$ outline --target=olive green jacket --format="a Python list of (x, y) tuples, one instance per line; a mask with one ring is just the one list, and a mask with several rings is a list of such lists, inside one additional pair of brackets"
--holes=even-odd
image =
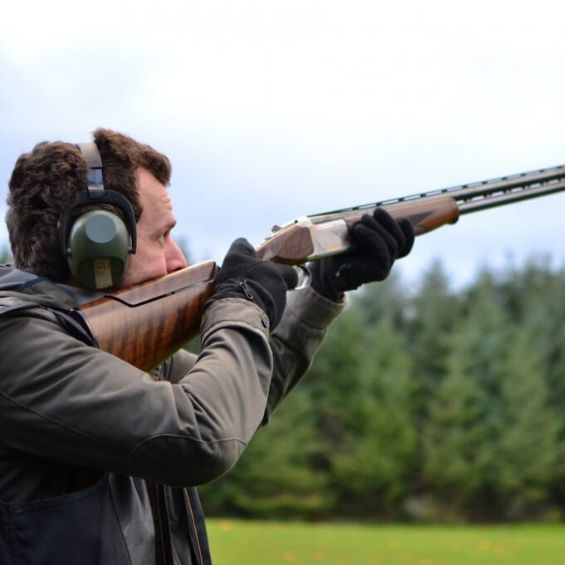
[[(30, 537), (27, 543), (42, 547), (42, 553), (56, 550), (56, 557), (44, 563), (73, 562), (71, 558), (61, 562), (61, 544), (72, 528), (88, 539), (75, 548), (84, 556), (97, 551), (102, 557), (80, 563), (122, 563), (125, 554), (131, 564), (166, 562), (174, 555), (179, 563), (208, 562), (205, 534), (194, 489), (185, 489), (220, 477), (234, 465), (259, 427), (267, 422), (275, 408), (304, 374), (333, 319), (342, 308), (307, 289), (291, 292), (281, 324), (270, 334), (266, 316), (253, 302), (226, 298), (210, 305), (201, 322), (201, 352), (198, 357), (181, 350), (152, 374), (146, 373), (90, 345), (87, 338), (69, 324), (65, 311), (85, 298), (68, 288), (35, 279), (17, 271), (0, 267), (0, 409), (3, 425), (0, 434), (0, 562), (11, 563), (11, 556), (26, 551), (23, 532)], [(102, 531), (83, 515), (82, 497), (103, 502), (99, 520), (108, 526), (110, 512), (115, 527)], [(157, 506), (169, 504), (165, 517), (168, 535), (157, 534)], [(55, 531), (41, 525), (54, 520), (50, 507), (69, 519)], [(69, 504), (75, 505), (75, 512), (67, 512)], [(156, 483), (155, 493), (146, 485)]]

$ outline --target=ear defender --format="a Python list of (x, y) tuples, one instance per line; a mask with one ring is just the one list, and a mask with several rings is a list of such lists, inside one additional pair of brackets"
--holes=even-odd
[[(118, 286), (124, 274), (130, 255), (136, 252), (136, 223), (133, 209), (126, 197), (115, 191), (106, 190), (103, 185), (102, 162), (96, 143), (77, 144), (89, 167), (86, 190), (80, 193), (71, 208), (63, 212), (59, 234), (61, 251), (67, 258), (69, 268), (72, 275), (84, 288), (103, 290)], [(124, 213), (125, 222), (113, 212), (102, 209), (97, 209), (81, 212), (81, 207), (108, 204), (116, 207)]]

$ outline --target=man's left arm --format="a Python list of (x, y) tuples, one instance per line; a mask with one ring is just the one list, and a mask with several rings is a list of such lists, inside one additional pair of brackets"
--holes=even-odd
[(287, 305), (283, 318), (270, 337), (270, 343), (273, 353), (274, 363), (273, 374), (269, 391), (268, 402), (263, 425), (267, 423), (273, 411), (299, 381), (309, 368), (331, 325), (344, 308), (344, 301), (337, 303), (325, 298), (308, 286), (303, 289), (288, 292)]
[[(274, 366), (265, 418), (263, 424), (267, 422), (273, 410), (298, 382), (308, 369), (325, 336), (332, 323), (344, 308), (345, 302), (336, 303), (325, 298), (309, 287), (288, 292), (287, 305), (281, 321), (271, 335), (269, 341), (273, 355)], [(176, 382), (190, 370), (196, 361), (197, 356), (185, 350), (181, 350), (171, 357), (163, 366), (165, 378), (172, 382)]]
[(286, 310), (280, 323), (271, 335), (270, 340), (274, 358), (274, 368), (263, 425), (267, 422), (277, 405), (299, 381), (310, 366), (332, 322), (344, 308), (344, 293), (367, 283), (384, 280), (389, 274), (396, 260), (407, 255), (411, 251), (414, 241), (414, 231), (409, 221), (405, 219), (394, 220), (384, 209), (377, 209), (373, 215), (366, 215), (357, 223), (351, 227), (349, 234), (352, 245), (350, 250), (344, 254), (329, 257), (311, 264), (312, 279), (310, 288), (289, 292)]

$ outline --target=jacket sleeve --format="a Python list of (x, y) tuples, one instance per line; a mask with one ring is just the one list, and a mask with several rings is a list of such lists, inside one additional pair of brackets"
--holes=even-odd
[(344, 303), (335, 303), (317, 294), (311, 287), (289, 292), (287, 304), (283, 318), (270, 337), (270, 341), (274, 359), (274, 369), (270, 387), (267, 407), (264, 418), (263, 424), (267, 423), (273, 411), (280, 402), (299, 381), (308, 369), (326, 334), (331, 324), (344, 308)]
[[(344, 308), (345, 302), (336, 303), (328, 300), (309, 288), (288, 292), (287, 306), (281, 321), (269, 339), (274, 358), (273, 373), (263, 425), (267, 423), (273, 411), (299, 381), (309, 368), (332, 323)], [(167, 365), (166, 378), (176, 383), (187, 372), (191, 369), (197, 359), (196, 355), (180, 349), (170, 360)]]
[[(288, 292), (287, 306), (281, 321), (269, 339), (274, 359), (273, 372), (263, 424), (267, 423), (273, 411), (305, 374), (335, 318), (341, 313), (345, 302), (335, 303), (326, 299), (309, 288)], [(180, 349), (170, 360), (167, 367), (167, 378), (176, 383), (194, 364), (197, 357), (193, 354)]]
[(253, 303), (237, 299), (224, 299), (210, 306), (202, 320), (202, 352), (188, 373), (176, 383), (153, 380), (149, 375), (106, 353), (85, 344), (66, 333), (48, 312), (24, 315), (0, 320), (0, 357), (2, 364), (0, 379), (0, 407), (4, 423), (0, 440), (13, 449), (64, 463), (157, 480), (172, 485), (195, 485), (209, 481), (221, 475), (233, 465), (260, 424), (265, 412), (273, 367), (273, 359), (262, 311)]

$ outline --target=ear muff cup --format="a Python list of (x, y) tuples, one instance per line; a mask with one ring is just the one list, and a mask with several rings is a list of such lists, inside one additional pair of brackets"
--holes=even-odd
[(130, 239), (128, 231), (123, 221), (115, 214), (105, 210), (94, 210), (82, 214), (73, 224), (69, 235), (67, 248), (69, 269), (74, 278), (84, 287), (94, 289), (106, 289), (116, 286), (121, 279), (127, 266), (130, 250)]

